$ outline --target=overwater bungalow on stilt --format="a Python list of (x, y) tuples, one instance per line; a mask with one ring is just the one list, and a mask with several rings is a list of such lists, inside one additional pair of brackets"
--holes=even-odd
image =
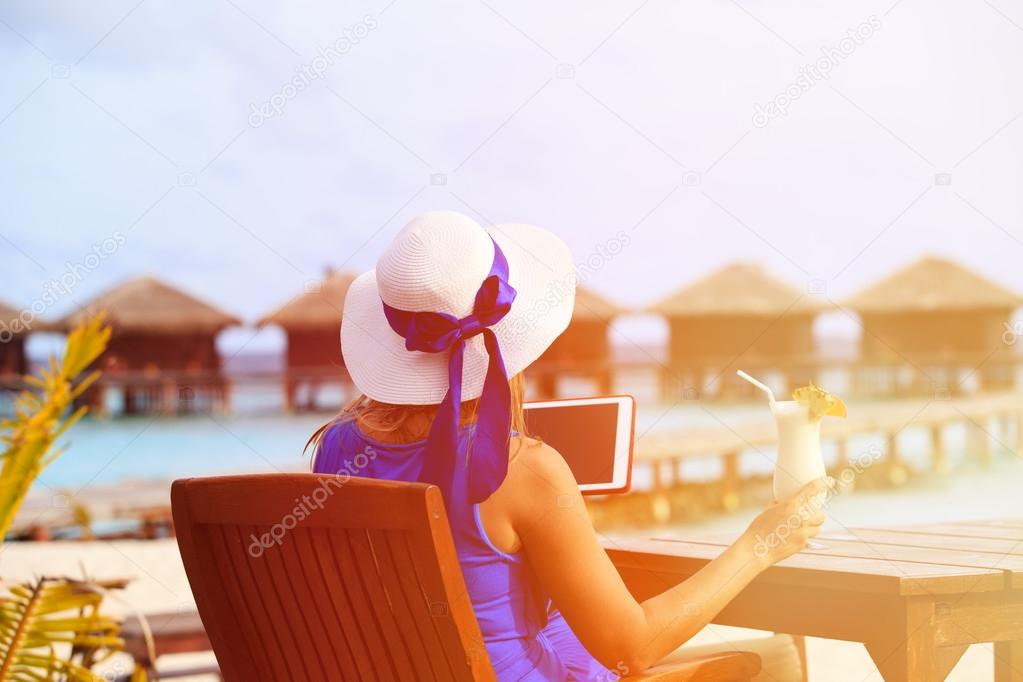
[(568, 376), (592, 381), (598, 394), (608, 394), (612, 392), (613, 382), (612, 362), (609, 330), (612, 319), (629, 311), (588, 289), (580, 287), (576, 292), (576, 300), (572, 318), (568, 327), (527, 371), (530, 385), (537, 398), (550, 398), (559, 396), (558, 387), (559, 379)]
[(60, 320), (56, 326), (67, 331), (85, 317), (102, 310), (113, 331), (108, 348), (97, 362), (103, 373), (102, 380), (82, 399), (100, 411), (105, 411), (112, 394), (120, 394), (120, 411), (126, 414), (169, 414), (228, 411), (230, 404), (230, 382), (224, 373), (215, 342), (217, 335), (227, 327), (239, 325), (238, 319), (199, 299), (153, 277), (143, 276), (125, 282), (98, 296), (80, 309)]
[(948, 259), (929, 256), (908, 265), (851, 297), (845, 304), (860, 315), (863, 329), (860, 342), (861, 368), (853, 374), (854, 391), (866, 395), (953, 395), (978, 390), (1010, 389), (1015, 385), (1017, 331), (1012, 324), (1012, 316), (1023, 300), (1018, 294)]
[(340, 327), (345, 296), (356, 275), (345, 270), (331, 273), (322, 281), (259, 320), (259, 326), (276, 325), (284, 330), (286, 337), (285, 366), (282, 376), (283, 405), (288, 412), (317, 409), (318, 390), (325, 384), (340, 384), (346, 389), (350, 387), (350, 380), (345, 370), (340, 343)]
[(734, 376), (737, 368), (761, 375), (787, 390), (811, 380), (814, 349), (813, 321), (822, 306), (818, 297), (777, 279), (758, 265), (750, 263), (736, 263), (718, 270), (679, 290), (652, 306), (648, 311), (665, 316), (669, 326), (668, 352), (661, 380), (662, 397), (669, 400), (703, 397), (721, 398), (750, 395), (750, 387)]
[(19, 311), (10, 306), (0, 302), (0, 381), (5, 385), (9, 382), (14, 382), (28, 371), (28, 366), (25, 350), (25, 341), (29, 331), (23, 327)]

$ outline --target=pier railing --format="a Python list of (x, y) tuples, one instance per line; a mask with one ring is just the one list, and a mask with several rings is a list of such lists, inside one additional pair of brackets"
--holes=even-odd
[(851, 398), (882, 399), (933, 395), (955, 397), (986, 391), (1002, 391), (1017, 387), (1023, 357), (1006, 348), (984, 353), (915, 354), (910, 358), (842, 358), (808, 355), (765, 358), (732, 356), (664, 359), (651, 355), (618, 362), (538, 364), (526, 371), (533, 381), (548, 387), (547, 392), (557, 396), (559, 379), (578, 378), (591, 381), (598, 392), (628, 391), (621, 378), (643, 376), (656, 386), (659, 399), (667, 403), (682, 400), (735, 401), (750, 399), (756, 390), (735, 376), (735, 369), (743, 369), (769, 381), (784, 392), (812, 381), (829, 386)]

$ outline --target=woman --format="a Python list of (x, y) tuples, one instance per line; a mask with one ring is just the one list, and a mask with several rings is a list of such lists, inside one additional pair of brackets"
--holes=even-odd
[[(347, 294), (342, 321), (342, 348), (346, 366), (362, 396), (315, 435), (315, 472), (340, 472), (357, 453), (370, 453), (358, 475), (392, 480), (432, 482), (441, 488), (464, 577), (498, 680), (613, 679), (645, 670), (693, 636), (764, 568), (802, 549), (824, 521), (821, 513), (806, 514), (808, 499), (831, 485), (823, 480), (807, 486), (797, 498), (766, 509), (735, 544), (691, 578), (640, 604), (631, 596), (598, 541), (572, 473), (558, 452), (526, 435), (522, 417), (523, 383), (520, 373), (546, 349), (570, 322), (574, 300), (575, 270), (567, 246), (550, 232), (528, 225), (496, 226), (487, 230), (459, 213), (442, 211), (425, 214), (407, 225), (379, 259), (377, 269), (358, 277)], [(790, 531), (777, 543), (759, 542), (783, 526)]]

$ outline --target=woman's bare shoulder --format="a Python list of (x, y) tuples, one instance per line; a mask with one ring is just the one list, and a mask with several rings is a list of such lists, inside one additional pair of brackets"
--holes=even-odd
[[(509, 521), (523, 544), (528, 550), (527, 537), (538, 528), (538, 524), (548, 523), (556, 518), (552, 513), (558, 510), (581, 510), (588, 523), (588, 519), (575, 477), (562, 455), (553, 447), (548, 444), (531, 439), (525, 439), (520, 447), (518, 456), (511, 461), (505, 486), (501, 486)], [(572, 527), (572, 532), (577, 532), (579, 526), (571, 525), (560, 528)]]
[(512, 441), (511, 448), (513, 465), (509, 470), (515, 470), (518, 477), (535, 480), (540, 479), (548, 484), (560, 489), (565, 486), (576, 487), (574, 476), (566, 461), (557, 450), (548, 444), (536, 439), (523, 436), (516, 436)]

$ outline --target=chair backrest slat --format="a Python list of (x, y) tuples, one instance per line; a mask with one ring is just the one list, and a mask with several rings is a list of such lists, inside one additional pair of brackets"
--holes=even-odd
[(366, 566), (366, 562), (372, 562), (372, 558), (365, 556), (372, 551), (366, 538), (359, 538), (356, 532), (337, 534), (333, 539), (334, 553), (342, 562), (342, 575), (353, 598), (359, 620), (368, 625), (364, 631), (370, 644), (371, 654), (382, 679), (410, 679), (410, 666), (406, 665), (405, 657), (400, 638), (390, 616), (389, 606), (380, 594), (379, 585), (374, 584), (374, 572)]
[(415, 669), (415, 678), (421, 680), (433, 680), (438, 679), (431, 668), (428, 648), (422, 637), (415, 616), (417, 602), (423, 601), (421, 594), (410, 600), (402, 585), (397, 568), (399, 564), (390, 547), (390, 538), (391, 532), (374, 529), (368, 531), (370, 541), (376, 553), (385, 555), (383, 560), (378, 560), (378, 567), (385, 591), (394, 606), (393, 611), (410, 660)]
[(362, 631), (365, 624), (359, 622), (343, 579), (331, 545), (330, 531), (322, 528), (311, 529), (310, 538), (320, 571), (323, 576), (330, 601), (341, 623), (341, 638), (353, 656), (354, 667), (349, 669), (358, 672), (358, 679), (376, 680), (374, 663), (363, 653), (367, 651), (366, 638)]
[[(312, 648), (300, 629), (301, 609), (285, 591), (286, 587), (278, 581), (272, 573), (270, 561), (264, 556), (254, 560), (244, 561), (242, 570), (248, 572), (257, 594), (261, 596), (275, 633), (276, 640), (281, 648), (282, 655), (289, 665), (289, 679), (313, 679), (317, 677)], [(260, 526), (226, 526), (223, 530), (234, 529), (235, 536), (229, 546), (235, 555), (246, 553), (243, 539), (264, 532)]]
[[(246, 595), (255, 592), (241, 589), (239, 581), (247, 578), (247, 569), (239, 570), (234, 558), (229, 551), (224, 529), (216, 526), (206, 526), (196, 529), (196, 534), (216, 535), (199, 544), (209, 547), (211, 551), (211, 576), (207, 583), (223, 585), (224, 590), (211, 596), (219, 602), (211, 615), (219, 621), (216, 629), (220, 629), (219, 619), (228, 613), (234, 613), (236, 623), (243, 632), (244, 652), (249, 660), (264, 673), (283, 679), (288, 678), (283, 652), (272, 629), (272, 624), (261, 601), (253, 604)], [(256, 646), (256, 642), (263, 642), (263, 646)]]
[(350, 619), (350, 614), (342, 614), (336, 607), (330, 582), (322, 570), (316, 546), (318, 541), (315, 534), (323, 529), (311, 529), (295, 538), (302, 556), (299, 569), (305, 577), (306, 584), (310, 586), (316, 608), (319, 614), (324, 631), (340, 633), (333, 640), (333, 654), (338, 671), (355, 670), (357, 666), (356, 660), (353, 656), (350, 643), (351, 623), (346, 621), (345, 615)]
[[(293, 541), (296, 545), (295, 552), (282, 553), (282, 558), (293, 588), (299, 595), (300, 602), (309, 604), (310, 626), (318, 632), (340, 632), (339, 627), (328, 601), (324, 596), (327, 590), (315, 568), (316, 561), (308, 543), (309, 530), (296, 533)], [(325, 659), (322, 663), (329, 672), (328, 679), (335, 679), (342, 676), (345, 669), (352, 669), (345, 659), (343, 637), (333, 640), (331, 646), (320, 650)]]
[(425, 593), (419, 580), (408, 547), (408, 538), (392, 534), (388, 541), (391, 546), (391, 554), (398, 565), (406, 566), (405, 571), (400, 572), (398, 577), (401, 589), (405, 594), (411, 606), (416, 625), (419, 635), (426, 644), (429, 655), (428, 661), (435, 678), (439, 680), (448, 679), (451, 668), (438, 634), (436, 620), (443, 617), (443, 613), (438, 610), (435, 605)]
[(198, 608), (226, 680), (300, 680), (315, 679), (461, 681), (494, 679), (461, 573), (439, 491), (432, 486), (310, 474), (279, 474), (178, 480), (172, 488), (172, 504), (179, 545)]
[(286, 614), (289, 628), (312, 679), (337, 679), (342, 673), (333, 652), (334, 645), (324, 646), (320, 634), (325, 631), (325, 625), (320, 618), (315, 598), (309, 585), (304, 582), (301, 564), (305, 559), (301, 554), (304, 547), (300, 537), (309, 531), (303, 528), (295, 528), (288, 539), (291, 546), (287, 552), (267, 551), (262, 558), (271, 581), (276, 588), (281, 607)]

